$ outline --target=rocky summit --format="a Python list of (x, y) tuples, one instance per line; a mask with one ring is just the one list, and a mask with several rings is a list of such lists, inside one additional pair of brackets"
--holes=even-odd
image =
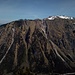
[(59, 17), (51, 19), (51, 17), (50, 17), (42, 20), (41, 19), (29, 20), (22, 20), (22, 19), (5, 24), (1, 25), (0, 28), (0, 75), (54, 75), (67, 74), (74, 73), (75, 71), (75, 19), (73, 18), (65, 18), (67, 19), (61, 18)]

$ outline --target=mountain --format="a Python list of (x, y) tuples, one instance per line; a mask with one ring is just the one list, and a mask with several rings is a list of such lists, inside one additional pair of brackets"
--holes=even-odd
[(75, 71), (75, 19), (69, 18), (65, 19), (59, 18), (58, 17), (52, 20), (46, 18), (42, 20), (38, 19), (34, 20), (20, 20), (11, 22), (0, 26), (0, 75), (54, 75), (67, 74), (67, 73), (72, 75)]

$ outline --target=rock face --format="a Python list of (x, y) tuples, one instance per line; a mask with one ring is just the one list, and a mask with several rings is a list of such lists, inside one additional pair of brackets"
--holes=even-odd
[(55, 73), (59, 74), (75, 72), (75, 20), (73, 19), (64, 19), (56, 18), (58, 19), (51, 20), (47, 19), (41, 20), (38, 19), (34, 20), (22, 20), (16, 21), (3, 25), (0, 26), (0, 75), (34, 75), (32, 74), (37, 75), (41, 74), (41, 75), (45, 74), (49, 74), (48, 75), (52, 73), (56, 74)]

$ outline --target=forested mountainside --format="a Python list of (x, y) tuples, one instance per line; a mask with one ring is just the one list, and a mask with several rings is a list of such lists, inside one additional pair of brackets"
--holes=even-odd
[(75, 72), (75, 19), (69, 19), (55, 18), (51, 20), (51, 18), (41, 20), (40, 19), (32, 20), (20, 20), (11, 22), (0, 26), (0, 75), (40, 75), (47, 74), (45, 75), (53, 74), (57, 74), (71, 73)]

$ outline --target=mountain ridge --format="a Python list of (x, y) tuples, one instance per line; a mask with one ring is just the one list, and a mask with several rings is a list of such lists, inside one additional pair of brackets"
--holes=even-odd
[(34, 20), (20, 20), (11, 22), (4, 25), (0, 26), (0, 73), (1, 75), (5, 74), (9, 75), (31, 75), (29, 74), (33, 75), (38, 74), (36, 75), (43, 74), (41, 75), (46, 74), (48, 75), (49, 73), (60, 74), (75, 72), (75, 46), (74, 48), (75, 42), (75, 20), (73, 19), (63, 19), (57, 18), (53, 20), (44, 19), (42, 20), (38, 19)]

